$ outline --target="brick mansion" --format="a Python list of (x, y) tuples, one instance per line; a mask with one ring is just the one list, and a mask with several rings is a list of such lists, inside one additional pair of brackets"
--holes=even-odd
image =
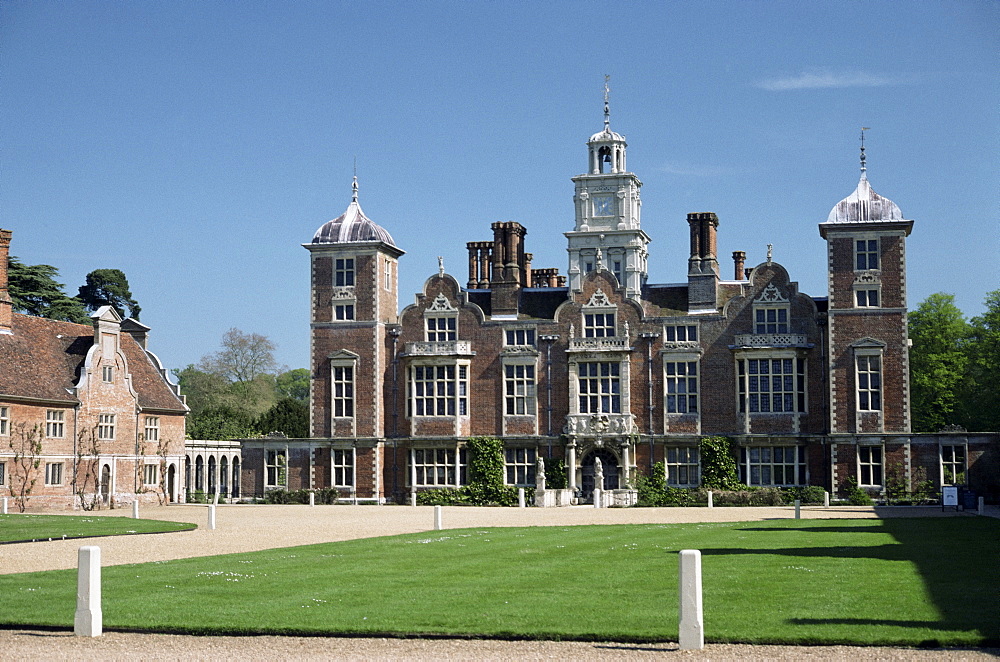
[(686, 220), (690, 243), (686, 283), (656, 284), (647, 281), (650, 238), (641, 226), (640, 179), (628, 169), (626, 138), (612, 130), (606, 103), (603, 129), (587, 140), (583, 173), (572, 178), (575, 224), (567, 230), (568, 271), (534, 268), (525, 241), (526, 229), (517, 222), (493, 222), (491, 240), (468, 242), (468, 273), (457, 276), (440, 269), (428, 277), (414, 303), (398, 310), (397, 276), (404, 253), (387, 230), (364, 215), (358, 200), (357, 179), (347, 211), (320, 227), (306, 247), (311, 264), (311, 438), (243, 441), (243, 495), (274, 489), (335, 488), (362, 500), (406, 502), (413, 492), (467, 483), (466, 439), (492, 435), (504, 441), (508, 484), (534, 487), (538, 458), (562, 458), (574, 502), (587, 502), (595, 486), (596, 459), (611, 503), (631, 504), (633, 478), (663, 461), (669, 486), (698, 486), (700, 475), (699, 439), (721, 434), (735, 441), (740, 479), (752, 486), (818, 485), (840, 493), (850, 479), (876, 492), (894, 470), (905, 481), (930, 480), (938, 486), (968, 475), (970, 483), (996, 473), (995, 458), (983, 456), (992, 441), (969, 434), (914, 435), (910, 431), (905, 246), (914, 225), (895, 203), (873, 191), (867, 178), (862, 145), (860, 182), (817, 226), (827, 252), (828, 292), (824, 297), (803, 293), (785, 267), (771, 259), (749, 266), (742, 251), (720, 261), (717, 238), (721, 220), (713, 213), (690, 213)]

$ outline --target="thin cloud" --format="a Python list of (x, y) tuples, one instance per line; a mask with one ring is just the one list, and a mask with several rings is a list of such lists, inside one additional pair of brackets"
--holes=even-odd
[(676, 162), (667, 162), (659, 167), (659, 170), (666, 173), (676, 175), (700, 177), (712, 177), (725, 176), (733, 173), (731, 168), (715, 166), (706, 166)]
[(780, 91), (810, 89), (820, 89), (862, 87), (879, 87), (896, 85), (912, 82), (906, 78), (886, 76), (862, 72), (833, 73), (829, 72), (804, 72), (799, 75), (768, 79), (758, 82), (755, 86), (770, 91)]

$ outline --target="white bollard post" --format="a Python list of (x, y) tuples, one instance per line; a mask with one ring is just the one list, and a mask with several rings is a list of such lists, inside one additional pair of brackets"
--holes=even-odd
[(679, 568), (680, 609), (679, 618), (679, 646), (681, 650), (700, 650), (704, 648), (704, 634), (702, 588), (701, 555), (700, 550), (681, 550)]
[(416, 492), (412, 492), (411, 495), (411, 506), (416, 508), (417, 504), (417, 496)]
[(980, 496), (979, 498), (978, 496), (978, 509), (977, 511), (980, 516), (984, 513), (984, 497)]
[(212, 530), (216, 529), (216, 507), (213, 503), (208, 506), (208, 529)]
[(101, 603), (101, 580), (100, 547), (94, 546), (84, 546), (79, 548), (78, 555), (78, 575), (77, 606), (74, 619), (74, 636), (98, 637), (102, 635), (103, 617)]
[(314, 508), (315, 504), (315, 495), (312, 491), (309, 494), (309, 506)]
[(525, 493), (524, 488), (518, 488), (518, 500), (519, 508), (526, 508), (525, 499)]
[(8, 515), (8, 498), (3, 496), (2, 501), (2, 514), (6, 515), (7, 513)]
[(132, 502), (132, 519), (139, 519), (139, 503), (137, 499)]
[(824, 491), (824, 507), (829, 507), (830, 505), (830, 494), (828, 491)]
[(714, 505), (714, 496), (713, 491), (709, 490), (707, 493), (708, 503), (708, 507), (713, 509)]
[(800, 501), (801, 500), (798, 499), (794, 500), (795, 512), (795, 519), (801, 519), (800, 508)]
[(593, 491), (593, 502), (594, 508), (602, 508), (602, 489), (594, 487), (596, 488)]
[(442, 519), (442, 506), (436, 504), (434, 512), (434, 530), (443, 530)]

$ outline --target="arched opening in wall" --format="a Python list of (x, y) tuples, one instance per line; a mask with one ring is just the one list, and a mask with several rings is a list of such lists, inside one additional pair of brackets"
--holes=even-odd
[(240, 460), (238, 457), (234, 457), (232, 461), (232, 496), (238, 498), (240, 495)]
[(204, 461), (201, 455), (197, 455), (195, 462), (195, 485), (194, 487), (195, 491), (204, 491)]
[(109, 464), (104, 464), (101, 469), (100, 490), (101, 499), (105, 505), (110, 504), (111, 486), (111, 468)]
[(221, 457), (219, 467), (219, 480), (220, 494), (223, 496), (229, 496), (228, 490), (229, 480), (228, 472), (229, 468), (228, 460), (226, 456)]
[(217, 493), (217, 464), (214, 456), (210, 456), (208, 462), (208, 493), (213, 494)]
[(601, 462), (603, 475), (603, 490), (613, 490), (619, 488), (619, 461), (615, 454), (606, 449), (596, 449), (583, 459), (582, 467), (581, 485), (583, 498), (588, 500), (592, 498), (593, 491), (595, 486), (596, 461), (599, 457)]
[(191, 491), (192, 487), (191, 462), (190, 457), (185, 457), (184, 462), (184, 469), (185, 473), (184, 480), (184, 486), (186, 491)]
[(176, 467), (174, 464), (170, 464), (167, 470), (166, 491), (167, 489), (167, 502), (171, 503), (175, 501), (176, 473)]
[(612, 162), (613, 156), (610, 147), (606, 146), (602, 146), (598, 152), (598, 172), (602, 174), (607, 173), (612, 171)]

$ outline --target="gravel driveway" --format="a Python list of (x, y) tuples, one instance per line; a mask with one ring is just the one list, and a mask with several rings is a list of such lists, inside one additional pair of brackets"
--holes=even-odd
[[(676, 644), (638, 644), (427, 639), (378, 639), (307, 637), (211, 637), (110, 633), (94, 639), (78, 638), (67, 632), (0, 630), (0, 648), (5, 659), (105, 660), (110, 659), (352, 659), (356, 660), (421, 659), (524, 659), (634, 660), (670, 657), (721, 660), (804, 659), (919, 660), (994, 660), (1000, 650), (922, 650), (854, 647), (809, 647), (709, 645), (702, 651), (678, 651)], [(75, 567), (77, 550), (83, 543), (101, 546), (102, 565), (173, 559), (432, 530), (434, 517), (433, 507), (377, 506), (276, 506), (218, 505), (216, 530), (207, 529), (207, 506), (176, 505), (142, 509), (141, 517), (198, 523), (198, 530), (178, 533), (30, 543), (0, 546), (0, 574)], [(795, 517), (792, 507), (758, 508), (720, 508), (596, 509), (589, 507), (542, 509), (447, 507), (443, 509), (443, 528), (514, 526), (560, 526), (594, 524), (748, 521)], [(866, 507), (802, 507), (803, 519), (941, 516), (941, 508), (880, 508), (878, 514)], [(131, 510), (92, 512), (87, 516), (130, 516)], [(947, 511), (949, 516), (972, 516)]]

